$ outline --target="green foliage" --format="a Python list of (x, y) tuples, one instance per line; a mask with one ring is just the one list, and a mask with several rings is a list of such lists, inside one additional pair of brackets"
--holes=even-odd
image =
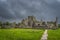
[(7, 25), (10, 25), (10, 23), (8, 22), (4, 23)]
[(2, 28), (2, 22), (0, 20), (0, 28)]
[(60, 24), (58, 24), (59, 29), (60, 28)]
[(2, 26), (2, 22), (0, 20), (0, 26)]
[(0, 40), (40, 40), (41, 37), (44, 31), (43, 30), (31, 29), (0, 29)]

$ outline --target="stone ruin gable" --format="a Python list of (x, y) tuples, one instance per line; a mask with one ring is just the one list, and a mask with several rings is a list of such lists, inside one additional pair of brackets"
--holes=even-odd
[(33, 16), (28, 16), (28, 18), (22, 20), (21, 24), (25, 25), (27, 29), (28, 28), (32, 28), (33, 22), (37, 21), (35, 20), (37, 19)]
[(27, 28), (28, 22), (27, 24), (28, 20), (27, 18), (25, 19), (23, 19), (20, 24), (20, 27), (23, 28)]
[(37, 21), (35, 17), (33, 16), (28, 16), (28, 26), (33, 27), (34, 26), (36, 21)]
[(36, 21), (36, 18), (33, 16), (28, 16), (27, 20), (28, 19), (29, 20)]
[(27, 25), (28, 25), (28, 19), (27, 18), (22, 20), (22, 24)]

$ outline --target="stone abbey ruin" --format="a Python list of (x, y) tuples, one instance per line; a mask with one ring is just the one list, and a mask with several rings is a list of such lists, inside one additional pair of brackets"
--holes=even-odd
[(15, 22), (10, 24), (7, 22), (8, 23), (3, 23), (1, 27), (2, 28), (41, 28), (50, 29), (54, 29), (58, 28), (58, 22), (57, 24), (58, 19), (57, 16), (55, 21), (48, 21), (46, 22), (41, 19), (40, 21), (36, 21), (38, 20), (33, 16), (28, 16), (27, 18), (23, 19), (20, 23), (16, 24)]
[(54, 29), (58, 28), (58, 26), (57, 21), (58, 19), (57, 16), (55, 21), (48, 21), (46, 22), (41, 19), (41, 21), (37, 21), (35, 17), (33, 16), (28, 16), (28, 18), (22, 20), (20, 24), (20, 28), (43, 28)]

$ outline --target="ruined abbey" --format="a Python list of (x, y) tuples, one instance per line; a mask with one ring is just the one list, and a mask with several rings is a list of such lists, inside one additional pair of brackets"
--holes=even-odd
[(50, 29), (54, 29), (58, 28), (57, 20), (58, 20), (57, 16), (55, 21), (48, 21), (46, 22), (41, 19), (40, 21), (36, 21), (38, 20), (33, 16), (28, 16), (28, 18), (23, 19), (21, 22), (19, 27), (22, 28), (44, 28), (48, 29), (46, 28)]

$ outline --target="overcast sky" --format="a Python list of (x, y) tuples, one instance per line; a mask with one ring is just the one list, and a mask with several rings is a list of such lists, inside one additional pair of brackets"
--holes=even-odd
[(59, 19), (60, 21), (60, 0), (0, 0), (0, 21), (8, 21), (6, 20), (13, 21), (19, 21), (24, 18), (25, 18), (30, 15), (34, 15), (39, 21), (42, 17), (44, 20), (49, 20), (47, 21), (51, 20), (55, 20), (56, 15)]

